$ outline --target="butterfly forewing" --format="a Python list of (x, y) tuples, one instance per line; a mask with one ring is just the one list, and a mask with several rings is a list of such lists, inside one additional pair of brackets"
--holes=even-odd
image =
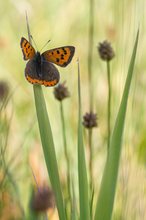
[(65, 47), (56, 48), (51, 50), (45, 51), (42, 55), (45, 59), (46, 60), (53, 63), (57, 64), (59, 66), (64, 67), (68, 65), (71, 61), (75, 51), (75, 48), (72, 46), (63, 46)]
[(23, 37), (22, 36), (20, 44), (22, 49), (23, 54), (24, 58), (23, 56), (24, 60), (28, 60), (33, 58), (36, 53), (35, 50), (29, 42)]

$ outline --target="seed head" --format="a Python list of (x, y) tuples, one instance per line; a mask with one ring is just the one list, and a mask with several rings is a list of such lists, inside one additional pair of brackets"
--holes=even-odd
[(6, 81), (0, 81), (0, 101), (3, 101), (6, 97), (7, 99), (7, 97), (9, 93), (9, 86)]
[(88, 113), (86, 113), (83, 117), (83, 123), (84, 127), (88, 128), (86, 129), (92, 129), (90, 128), (97, 127), (98, 126), (97, 121), (97, 114), (92, 112)]
[(70, 96), (68, 89), (65, 85), (65, 82), (58, 84), (54, 89), (54, 94), (55, 98), (59, 101), (61, 101), (66, 98)]
[(31, 203), (31, 207), (33, 211), (38, 212), (44, 212), (51, 208), (54, 208), (55, 206), (55, 200), (54, 195), (52, 191), (49, 187), (45, 186), (43, 187), (38, 187), (40, 188), (36, 191), (38, 192), (33, 193)]
[(109, 42), (105, 40), (105, 42), (104, 40), (101, 44), (100, 42), (98, 46), (98, 51), (101, 59), (105, 61), (109, 61), (112, 60), (115, 55), (115, 54), (112, 47), (111, 46)]

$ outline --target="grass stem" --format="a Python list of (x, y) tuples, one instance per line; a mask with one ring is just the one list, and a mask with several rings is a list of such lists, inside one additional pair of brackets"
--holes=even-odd
[(88, 72), (89, 88), (89, 97), (90, 107), (90, 111), (94, 110), (93, 109), (93, 90), (92, 73), (92, 62), (93, 58), (92, 60), (93, 50), (93, 42), (94, 26), (94, 9), (93, 11), (94, 7), (94, 0), (90, 0), (89, 7), (89, 34), (88, 51)]
[[(93, 86), (94, 88), (93, 83), (92, 69), (93, 53), (93, 46), (94, 28), (94, 0), (90, 0), (89, 3), (89, 27), (88, 50), (88, 71), (89, 89), (89, 97), (90, 113), (93, 112)], [(92, 136), (93, 132), (92, 133), (92, 129), (93, 128), (89, 129), (88, 135), (89, 141), (88, 139), (89, 149), (89, 168), (90, 184), (91, 190), (89, 191), (92, 191), (92, 186), (91, 186), (93, 175), (93, 168), (92, 164), (93, 160), (92, 156), (93, 156)]]
[[(64, 115), (63, 104), (61, 100), (60, 105), (60, 111), (62, 126), (62, 133), (63, 139), (64, 153), (67, 165), (67, 186), (68, 196), (68, 200), (71, 204), (71, 207), (70, 207), (72, 210), (72, 204), (71, 200), (72, 202), (71, 195), (71, 187), (70, 172), (70, 162), (67, 148), (66, 133), (65, 120)], [(71, 214), (71, 210), (69, 210), (70, 212)]]
[(107, 124), (108, 134), (107, 145), (108, 150), (110, 146), (110, 142), (111, 128), (111, 84), (110, 69), (110, 61), (107, 61), (107, 71), (108, 85), (108, 100), (107, 115)]

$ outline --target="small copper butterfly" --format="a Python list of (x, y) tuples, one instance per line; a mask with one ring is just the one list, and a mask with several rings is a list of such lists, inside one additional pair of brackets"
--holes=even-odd
[(23, 37), (21, 39), (20, 45), (22, 49), (23, 55), (24, 60), (29, 60), (26, 66), (25, 70), (25, 74), (26, 78), (30, 83), (34, 84), (38, 84), (48, 86), (52, 86), (56, 85), (59, 81), (60, 77), (59, 73), (57, 69), (53, 64), (55, 64), (62, 67), (66, 67), (71, 61), (74, 55), (75, 49), (75, 47), (71, 46), (66, 46), (48, 50), (40, 54), (40, 52), (36, 52), (32, 45)]

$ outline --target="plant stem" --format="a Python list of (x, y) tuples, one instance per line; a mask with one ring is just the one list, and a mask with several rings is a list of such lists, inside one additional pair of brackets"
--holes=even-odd
[(62, 101), (60, 103), (60, 113), (61, 115), (62, 129), (63, 143), (64, 147), (64, 153), (67, 165), (67, 182), (68, 196), (68, 200), (69, 200), (71, 204), (71, 209), (72, 207), (71, 192), (71, 187), (70, 172), (70, 162), (68, 153), (67, 148), (66, 133), (65, 122), (64, 113)]
[[(90, 113), (93, 112), (93, 85), (92, 68), (92, 64), (93, 58), (92, 60), (93, 52), (93, 45), (94, 27), (94, 0), (90, 0), (89, 3), (89, 34), (88, 51), (88, 70), (89, 88), (89, 97)], [(92, 129), (93, 128), (89, 129), (88, 135), (89, 141), (88, 139), (89, 147), (89, 168), (90, 184), (91, 190), (89, 191), (92, 191), (92, 175), (93, 171), (92, 160), (93, 152), (92, 154), (93, 149), (92, 142)]]
[(81, 97), (80, 78), (80, 73), (79, 60), (78, 63), (78, 112), (79, 110), (78, 115), (78, 172), (79, 190), (79, 195), (80, 213), (80, 220), (90, 220), (90, 214), (89, 201), (88, 186), (87, 171), (86, 167), (85, 150), (83, 140), (82, 121), (81, 116), (82, 118), (81, 109)]
[(91, 130), (90, 128), (88, 132), (89, 138), (88, 136), (89, 140), (89, 182), (90, 186), (89, 184), (90, 188), (90, 216), (91, 220), (92, 220), (93, 216), (92, 215), (92, 199), (93, 183), (93, 154), (92, 139), (92, 132), (93, 134), (92, 130), (93, 132), (92, 127)]
[(88, 135), (89, 135), (88, 139), (89, 137), (89, 164), (90, 178), (90, 185), (92, 189), (92, 185), (91, 182), (92, 184), (93, 174), (93, 170), (92, 161), (93, 155), (92, 140), (92, 129), (93, 128), (89, 129)]
[(108, 100), (107, 115), (107, 119), (108, 117), (107, 122), (108, 136), (107, 143), (107, 147), (109, 151), (110, 143), (111, 128), (111, 86), (110, 71), (110, 63), (111, 62), (107, 61), (107, 71), (108, 85)]
[(89, 87), (89, 91), (90, 107), (90, 111), (92, 111), (93, 107), (93, 90), (92, 75), (92, 63), (93, 47), (93, 41), (94, 25), (94, 3), (93, 5), (94, 0), (90, 0), (89, 7), (90, 7), (89, 16), (89, 35), (88, 50), (88, 71)]

